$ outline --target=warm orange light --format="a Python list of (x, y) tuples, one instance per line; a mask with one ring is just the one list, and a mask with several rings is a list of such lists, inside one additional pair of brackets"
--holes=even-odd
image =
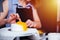
[(56, 0), (58, 1), (56, 2), (60, 4), (60, 0)]

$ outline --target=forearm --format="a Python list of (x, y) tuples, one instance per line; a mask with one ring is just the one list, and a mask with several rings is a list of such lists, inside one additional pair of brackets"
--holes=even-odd
[(5, 12), (1, 12), (0, 15), (0, 19), (4, 19), (7, 15), (7, 13)]
[(7, 19), (0, 19), (0, 26), (1, 26), (7, 23)]
[(3, 4), (2, 2), (3, 8), (3, 12), (0, 12), (0, 17), (3, 19), (7, 16), (8, 12), (8, 0), (4, 0)]
[(1, 12), (0, 13), (0, 26), (6, 24), (7, 19), (4, 18), (7, 16), (7, 13)]
[(34, 27), (39, 28), (41, 28), (41, 22), (36, 9), (34, 7), (33, 9), (33, 16), (34, 22), (33, 20), (34, 24), (35, 22)]

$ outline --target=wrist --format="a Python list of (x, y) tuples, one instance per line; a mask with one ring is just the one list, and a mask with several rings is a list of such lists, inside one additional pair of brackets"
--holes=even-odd
[(8, 19), (4, 19), (4, 22), (7, 23), (8, 23)]
[(40, 28), (40, 22), (36, 21), (34, 21), (34, 28)]

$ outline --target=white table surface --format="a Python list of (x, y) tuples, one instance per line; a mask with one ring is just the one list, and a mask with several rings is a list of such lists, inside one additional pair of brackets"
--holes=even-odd
[(48, 36), (48, 40), (60, 40), (60, 33), (49, 33)]
[[(8, 28), (4, 28), (0, 29), (0, 39), (1, 39), (5, 37), (11, 37), (10, 40), (13, 39), (16, 37), (28, 36), (35, 35), (33, 36), (37, 38), (33, 39), (36, 40), (34, 39), (39, 40), (40, 39), (39, 34), (38, 34), (36, 29), (34, 28), (28, 28), (28, 30), (24, 32), (11, 31), (8, 31), (9, 28), (10, 30), (9, 26)], [(7, 40), (9, 40), (9, 39), (4, 38)]]

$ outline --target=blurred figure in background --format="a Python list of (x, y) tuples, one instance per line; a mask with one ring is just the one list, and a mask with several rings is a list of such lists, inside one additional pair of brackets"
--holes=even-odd
[(0, 26), (1, 26), (7, 23), (10, 24), (11, 24), (12, 21), (17, 19), (18, 17), (17, 16), (19, 15), (15, 14), (10, 14), (9, 18), (5, 18), (8, 16), (8, 0), (5, 0), (2, 2), (3, 6), (3, 12), (0, 12)]
[(17, 16), (19, 15), (11, 14), (10, 15), (10, 16), (7, 20), (3, 15), (6, 13), (0, 13), (0, 26), (1, 26), (7, 23), (11, 24), (12, 21), (18, 18)]

